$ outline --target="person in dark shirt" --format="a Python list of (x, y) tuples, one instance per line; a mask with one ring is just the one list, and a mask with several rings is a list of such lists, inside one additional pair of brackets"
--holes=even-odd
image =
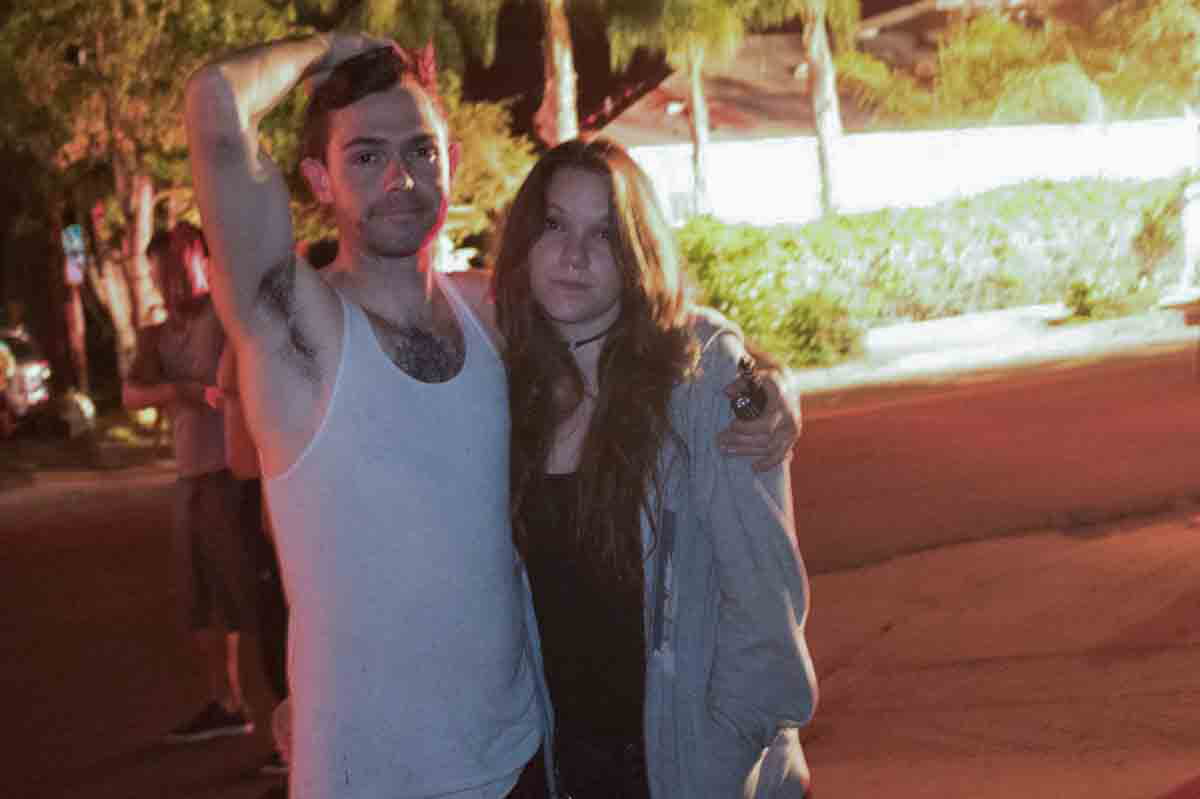
[(749, 459), (726, 457), (717, 446), (717, 432), (730, 423), (733, 409), (724, 388), (736, 379), (746, 350), (736, 329), (716, 313), (689, 305), (671, 239), (646, 176), (616, 143), (595, 139), (563, 143), (543, 156), (520, 189), (507, 219), (494, 264), (497, 317), (505, 339), (512, 418), (511, 474), (515, 539), (531, 581), (549, 693), (555, 712), (554, 744), (558, 788), (573, 799), (725, 799), (736, 796), (800, 797), (808, 790), (808, 769), (796, 734), (815, 709), (816, 683), (803, 634), (808, 584), (796, 544), (787, 464), (756, 473)]

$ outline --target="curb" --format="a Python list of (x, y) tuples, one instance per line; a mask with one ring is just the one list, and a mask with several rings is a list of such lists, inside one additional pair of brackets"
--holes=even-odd
[(1056, 312), (1056, 306), (1032, 306), (1023, 308), (878, 328), (868, 334), (863, 358), (826, 368), (792, 371), (790, 386), (803, 394), (821, 394), (853, 389), (886, 386), (909, 382), (939, 382), (1016, 368), (1125, 356), (1136, 353), (1195, 345), (1199, 334), (1189, 326), (1186, 312), (1176, 309), (1158, 309), (1126, 318), (1076, 323)]

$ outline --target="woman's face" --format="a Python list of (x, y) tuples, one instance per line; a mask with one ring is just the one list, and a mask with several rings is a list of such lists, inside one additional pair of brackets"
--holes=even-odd
[(542, 232), (531, 248), (528, 258), (529, 275), (533, 298), (566, 339), (579, 339), (604, 331), (619, 317), (623, 276), (615, 255), (616, 231), (612, 217), (609, 181), (605, 175), (584, 168), (568, 166), (558, 169), (550, 180), (546, 194), (546, 214)]

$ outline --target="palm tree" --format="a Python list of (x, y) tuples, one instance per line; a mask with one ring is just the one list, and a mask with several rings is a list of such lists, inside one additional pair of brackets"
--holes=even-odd
[(542, 102), (534, 116), (534, 129), (541, 140), (550, 147), (579, 135), (577, 103), (576, 75), (569, 24), (564, 0), (539, 0), (543, 24), (542, 43), (544, 89)]
[(805, 22), (805, 52), (817, 145), (821, 190), (821, 206), (824, 214), (836, 212), (836, 187), (837, 183), (836, 150), (843, 133), (834, 61), (828, 33), (832, 30), (835, 48), (840, 51), (854, 48), (854, 38), (861, 15), (860, 0), (750, 0), (746, 5), (749, 23), (758, 27), (768, 27), (799, 18)]
[(617, 10), (609, 18), (609, 37), (614, 65), (619, 68), (626, 66), (639, 46), (665, 52), (669, 63), (686, 74), (688, 82), (689, 127), (693, 148), (693, 211), (704, 214), (710, 210), (706, 162), (709, 129), (707, 104), (703, 89), (703, 72), (705, 67), (725, 63), (735, 55), (745, 35), (745, 13), (739, 4), (721, 0), (664, 0), (656, 20), (647, 20), (644, 14), (632, 16)]
[(610, 38), (615, 64), (626, 64), (638, 47), (664, 51), (673, 67), (686, 72), (689, 88), (689, 119), (693, 148), (693, 188), (695, 211), (702, 213), (709, 209), (705, 152), (708, 140), (708, 115), (701, 76), (705, 67), (725, 63), (735, 55), (749, 29), (768, 27), (799, 18), (805, 20), (805, 47), (815, 123), (821, 181), (821, 202), (824, 213), (836, 211), (836, 144), (842, 133), (835, 69), (826, 26), (832, 27), (837, 47), (853, 46), (853, 33), (859, 18), (859, 0), (675, 0), (664, 0), (659, 18), (649, 23), (642, 14), (635, 18), (615, 12), (610, 19)]

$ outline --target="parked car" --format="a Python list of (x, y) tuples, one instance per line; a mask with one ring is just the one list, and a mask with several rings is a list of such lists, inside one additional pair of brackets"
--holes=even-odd
[(0, 329), (0, 438), (9, 437), (22, 422), (50, 409), (52, 371), (49, 363), (43, 356), (36, 344), (22, 327)]

